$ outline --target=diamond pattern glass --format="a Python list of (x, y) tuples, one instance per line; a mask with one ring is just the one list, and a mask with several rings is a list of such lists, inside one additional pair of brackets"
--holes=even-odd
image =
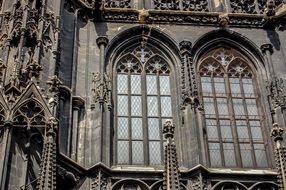
[(266, 152), (264, 144), (254, 144), (254, 149), (255, 153), (256, 161), (258, 167), (267, 167), (268, 165), (267, 159)]
[(215, 91), (217, 96), (225, 96), (225, 89), (224, 78), (219, 78), (215, 77), (214, 79)]
[(117, 133), (118, 135), (118, 139), (128, 139), (128, 118), (118, 117), (118, 129)]
[(154, 141), (150, 141), (149, 144), (149, 157), (150, 165), (160, 165), (161, 163), (161, 147), (160, 142)]
[(215, 115), (214, 101), (213, 98), (204, 98), (204, 108), (205, 114), (210, 115)]
[(211, 120), (207, 119), (206, 122), (207, 132), (208, 140), (218, 140), (219, 138), (217, 129), (217, 125), (216, 120)]
[(252, 151), (250, 144), (240, 144), (240, 150), (242, 159), (243, 157), (242, 161), (243, 167), (251, 167), (253, 166), (252, 155), (251, 153)]
[(227, 102), (227, 99), (225, 98), (217, 98), (217, 102), (218, 110), (220, 116), (228, 116), (229, 114)]
[(202, 87), (203, 94), (207, 96), (212, 94), (212, 90), (211, 79), (210, 77), (201, 77)]
[(157, 96), (148, 96), (147, 98), (148, 116), (158, 116), (158, 101)]
[(135, 164), (143, 164), (144, 162), (143, 146), (143, 142), (141, 141), (132, 141), (132, 163)]
[(118, 74), (117, 77), (117, 84), (118, 94), (127, 94), (128, 92), (128, 75), (124, 74)]
[(132, 132), (132, 139), (143, 139), (142, 121), (142, 118), (131, 118), (132, 128), (131, 126)]
[(163, 95), (170, 95), (170, 81), (169, 76), (159, 76), (160, 82), (160, 94)]
[(223, 143), (224, 158), (225, 160), (225, 166), (229, 167), (233, 167), (236, 166), (236, 160), (235, 156), (234, 147), (233, 143)]
[(160, 140), (160, 133), (161, 135), (160, 131), (159, 120), (156, 118), (148, 118), (148, 131), (149, 139), (152, 140)]
[(252, 138), (254, 142), (263, 142), (263, 138), (262, 133), (261, 126), (259, 121), (249, 121), (251, 130)]
[(128, 164), (129, 162), (129, 142), (127, 141), (118, 141), (117, 153), (118, 157), (117, 155), (118, 160), (118, 164)]
[(246, 115), (245, 114), (243, 103), (243, 100), (241, 99), (233, 99), (233, 107), (236, 118), (240, 118)]
[(118, 96), (117, 109), (117, 114), (121, 116), (127, 116), (128, 114), (128, 96), (118, 95), (117, 98)]
[(146, 75), (147, 92), (147, 94), (157, 95), (157, 76), (155, 75)]
[(250, 116), (257, 116), (258, 114), (257, 106), (256, 104), (256, 100), (254, 99), (246, 99), (246, 102), (248, 114)]
[(141, 116), (142, 114), (142, 109), (141, 96), (131, 96), (131, 115), (134, 116)]
[(161, 115), (164, 117), (171, 117), (172, 115), (171, 101), (171, 97), (162, 97), (161, 95)]
[(216, 166), (221, 166), (222, 163), (220, 151), (220, 147), (219, 143), (209, 143), (209, 150), (210, 158), (211, 166), (215, 167)]
[(242, 79), (244, 93), (245, 97), (254, 97), (254, 91), (252, 81), (252, 79), (244, 79), (246, 78)]
[(131, 94), (141, 94), (141, 75), (131, 75)]
[(248, 143), (249, 139), (248, 128), (247, 124), (245, 120), (236, 120), (236, 124), (238, 137), (240, 142), (247, 141)]
[(240, 88), (239, 79), (237, 78), (229, 78), (230, 85), (231, 89), (232, 97), (241, 97), (241, 92)]
[(230, 122), (229, 120), (220, 120), (220, 122), (221, 136), (223, 141), (233, 141), (232, 133), (231, 129)]

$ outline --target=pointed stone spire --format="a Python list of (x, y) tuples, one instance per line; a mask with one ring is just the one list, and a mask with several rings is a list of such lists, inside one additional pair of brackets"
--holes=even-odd
[(56, 156), (57, 152), (56, 147), (56, 132), (58, 127), (58, 123), (56, 119), (57, 118), (51, 117), (48, 123), (46, 131), (46, 135), (45, 137), (43, 151), (42, 156), (41, 169), (40, 176), (38, 181), (37, 190), (56, 190)]
[(275, 146), (275, 157), (277, 172), (278, 172), (277, 179), (279, 187), (279, 189), (277, 190), (286, 190), (286, 167), (285, 169), (286, 163), (286, 149), (283, 145), (283, 131), (284, 131), (277, 123), (273, 123), (273, 128), (271, 132), (271, 136), (274, 138)]
[(163, 132), (164, 135), (167, 140), (167, 144), (165, 146), (165, 169), (164, 174), (163, 189), (166, 190), (176, 190), (180, 189), (180, 185), (179, 176), (180, 176), (178, 166), (177, 155), (176, 150), (176, 146), (174, 142), (174, 134), (175, 128), (172, 122), (171, 121), (167, 121), (164, 125)]

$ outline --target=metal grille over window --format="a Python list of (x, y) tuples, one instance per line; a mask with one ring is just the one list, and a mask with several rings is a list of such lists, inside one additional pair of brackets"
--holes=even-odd
[(163, 144), (162, 125), (164, 121), (172, 119), (171, 87), (170, 80), (170, 68), (165, 58), (159, 54), (146, 47), (136, 47), (127, 51), (119, 60), (116, 67), (117, 75), (117, 97), (116, 126), (117, 136), (116, 134), (117, 143), (116, 147), (117, 151), (117, 164), (126, 165), (161, 165), (163, 160)]
[(268, 167), (268, 161), (263, 136), (261, 110), (259, 110), (259, 103), (258, 94), (256, 86), (255, 76), (249, 65), (250, 61), (243, 55), (231, 48), (220, 47), (207, 53), (200, 59), (199, 68), (201, 87), (201, 91), (204, 107), (204, 114), (206, 131), (209, 162), (212, 167)]

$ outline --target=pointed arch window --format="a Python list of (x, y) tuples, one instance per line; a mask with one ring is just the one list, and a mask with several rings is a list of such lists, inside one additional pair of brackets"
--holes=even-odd
[(117, 164), (126, 165), (161, 165), (163, 158), (163, 146), (162, 123), (167, 119), (172, 119), (172, 115), (170, 75), (171, 71), (166, 58), (159, 53), (149, 48), (135, 47), (137, 48), (129, 49), (118, 61), (116, 67), (116, 99), (117, 103), (116, 110), (116, 160)]
[(201, 91), (204, 107), (204, 113), (208, 155), (209, 164), (213, 167), (268, 167), (269, 162), (267, 157), (265, 143), (263, 136), (263, 121), (259, 99), (259, 94), (256, 82), (256, 75), (255, 70), (250, 67), (250, 61), (243, 55), (234, 49), (225, 47), (220, 47), (205, 54), (199, 61), (199, 70), (201, 85)]

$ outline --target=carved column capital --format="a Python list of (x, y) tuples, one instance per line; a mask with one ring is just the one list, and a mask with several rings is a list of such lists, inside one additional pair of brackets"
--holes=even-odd
[(192, 43), (191, 42), (187, 40), (184, 40), (179, 43), (180, 51), (182, 55), (186, 54), (190, 54), (191, 48), (192, 50)]
[(109, 41), (108, 37), (106, 36), (101, 36), (97, 38), (96, 41), (98, 46), (101, 47), (99, 46), (104, 45), (104, 47), (106, 47)]
[(272, 55), (273, 51), (273, 45), (271, 44), (263, 44), (263, 46), (262, 44), (260, 48), (262, 52), (263, 53), (265, 54), (268, 50)]
[(85, 103), (85, 101), (82, 97), (78, 96), (74, 96), (72, 99), (73, 110), (74, 109), (82, 109), (80, 108), (84, 107)]

